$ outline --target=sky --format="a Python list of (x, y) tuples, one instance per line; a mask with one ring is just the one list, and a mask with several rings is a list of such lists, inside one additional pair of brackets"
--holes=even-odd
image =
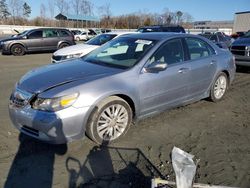
[[(234, 20), (234, 12), (239, 12), (250, 11), (250, 0), (190, 0), (90, 0), (94, 5), (95, 7), (99, 7), (109, 2), (111, 8), (111, 12), (113, 16), (138, 12), (140, 11), (145, 13), (149, 12), (150, 13), (162, 13), (165, 8), (167, 8), (173, 12), (180, 10), (180, 11), (189, 13), (194, 19), (194, 21), (199, 21), (210, 20), (215, 21)], [(35, 16), (39, 16), (40, 12), (40, 6), (42, 2), (46, 7), (49, 0), (24, 0), (31, 6), (32, 10), (31, 18), (34, 18)], [(55, 10), (55, 15), (59, 11)], [(97, 9), (95, 9), (95, 13), (97, 14)], [(71, 2), (71, 0), (68, 1)]]

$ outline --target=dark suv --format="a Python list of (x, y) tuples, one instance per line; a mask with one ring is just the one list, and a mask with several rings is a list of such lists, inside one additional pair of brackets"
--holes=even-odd
[(237, 39), (232, 43), (231, 50), (232, 53), (235, 57), (236, 61), (236, 65), (241, 66), (246, 66), (250, 67), (250, 31), (248, 31), (245, 35)]
[(151, 26), (148, 26), (140, 27), (137, 31), (142, 33), (147, 32), (170, 32), (185, 33), (185, 29), (181, 26), (177, 25), (166, 25), (168, 26), (162, 25), (155, 25)]
[(18, 56), (23, 55), (27, 52), (53, 51), (54, 51), (61, 48), (75, 44), (73, 35), (70, 31), (66, 29), (56, 28), (37, 28), (39, 29), (34, 29), (25, 31), (16, 35), (13, 37), (1, 40), (0, 43), (0, 49), (2, 49), (2, 54), (12, 54)]

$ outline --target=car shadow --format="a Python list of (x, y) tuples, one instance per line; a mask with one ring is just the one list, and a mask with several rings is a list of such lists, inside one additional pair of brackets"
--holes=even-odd
[(85, 187), (83, 188), (94, 187), (100, 187), (104, 188), (121, 187), (123, 188), (128, 187), (151, 187), (151, 177), (163, 177), (161, 173), (157, 169), (146, 157), (139, 148), (129, 148), (109, 147), (106, 145), (102, 145), (100, 146), (94, 146), (90, 151), (83, 163), (79, 160), (72, 157), (68, 157), (66, 161), (66, 168), (69, 174), (69, 183), (68, 187), (70, 188)]
[(237, 66), (236, 72), (241, 73), (250, 73), (250, 67), (242, 66)]
[[(56, 155), (64, 155), (67, 151), (67, 145), (65, 144), (58, 145), (54, 145), (42, 142), (37, 140), (22, 133), (20, 133), (19, 138), (20, 145), (12, 163), (5, 183), (4, 188), (51, 188), (53, 181), (54, 163)], [(58, 127), (50, 127), (50, 125), (47, 126), (47, 131), (52, 129), (55, 131), (55, 135), (63, 139), (65, 138), (62, 128), (62, 123), (58, 123)], [(49, 121), (48, 118), (39, 116), (40, 120), (38, 121), (44, 122), (46, 127), (46, 122)], [(35, 128), (37, 124), (36, 122), (33, 122), (33, 127)], [(28, 133), (33, 134), (29, 130)], [(38, 120), (36, 117), (34, 119)]]
[(51, 188), (53, 180), (53, 167), (56, 154), (61, 155), (65, 154), (67, 150), (67, 145), (52, 145), (40, 142), (21, 133), (19, 136), (20, 145), (15, 157), (10, 168), (4, 188), (23, 188), (27, 187), (44, 188)]

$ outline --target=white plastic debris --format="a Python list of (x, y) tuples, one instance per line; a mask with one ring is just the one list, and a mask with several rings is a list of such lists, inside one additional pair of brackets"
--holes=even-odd
[(196, 171), (196, 166), (193, 160), (193, 158), (194, 156), (176, 147), (174, 147), (172, 151), (172, 162), (173, 166), (176, 176), (176, 182), (177, 188), (192, 188), (193, 179), (195, 175)]

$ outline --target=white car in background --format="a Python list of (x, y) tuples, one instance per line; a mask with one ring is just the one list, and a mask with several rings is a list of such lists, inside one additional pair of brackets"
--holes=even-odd
[(90, 29), (86, 31), (83, 31), (80, 33), (74, 35), (74, 39), (77, 41), (81, 41), (82, 40), (86, 41), (96, 36), (97, 34), (94, 30)]
[(71, 59), (79, 58), (89, 53), (102, 45), (107, 42), (119, 36), (124, 35), (136, 33), (137, 32), (110, 32), (108, 33), (100, 34), (86, 42), (86, 43), (74, 45), (72, 46), (66, 47), (56, 51), (53, 55), (51, 61), (53, 63), (60, 63), (68, 60)]

